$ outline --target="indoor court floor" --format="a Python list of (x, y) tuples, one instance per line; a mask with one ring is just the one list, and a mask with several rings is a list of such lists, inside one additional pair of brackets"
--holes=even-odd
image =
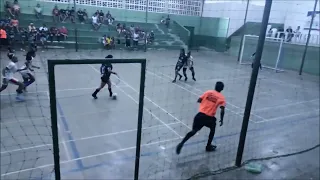
[[(236, 64), (236, 58), (213, 52), (193, 52), (197, 82), (192, 81), (190, 72), (188, 71), (189, 78), (187, 82), (179, 81), (172, 83), (174, 69), (178, 55), (178, 51), (151, 51), (146, 52), (100, 51), (49, 50), (45, 52), (38, 51), (34, 64), (41, 66), (41, 70), (36, 70), (36, 82), (28, 88), (25, 102), (15, 102), (15, 87), (11, 86), (1, 93), (1, 179), (53, 179), (54, 175), (53, 169), (52, 142), (48, 82), (46, 73), (47, 59), (100, 59), (111, 53), (116, 58), (147, 58), (147, 65), (142, 132), (140, 168), (140, 179), (184, 179), (203, 172), (216, 170), (234, 165), (252, 67)], [(114, 64), (114, 70), (119, 74), (121, 81), (112, 87), (117, 96), (117, 100), (109, 99), (107, 88), (98, 93), (98, 99), (94, 100), (91, 95), (100, 82), (99, 65), (88, 65), (67, 65), (55, 66), (60, 151), (61, 173), (63, 179), (132, 179), (134, 174), (135, 148), (136, 144), (140, 74), (140, 64)], [(266, 68), (259, 73), (247, 136), (243, 160), (291, 153), (311, 147), (319, 143), (319, 78), (307, 75), (299, 77), (297, 72), (276, 73)], [(180, 155), (176, 155), (175, 147), (192, 127), (193, 118), (198, 109), (197, 99), (206, 90), (213, 89), (216, 81), (223, 81), (225, 85), (224, 94), (227, 101), (227, 108), (223, 126), (217, 125), (214, 143), (218, 146), (216, 152), (206, 153), (205, 147), (209, 131), (205, 128), (187, 142)], [(7, 65), (6, 54), (1, 53), (1, 67)], [(16, 52), (22, 64), (24, 52)]]

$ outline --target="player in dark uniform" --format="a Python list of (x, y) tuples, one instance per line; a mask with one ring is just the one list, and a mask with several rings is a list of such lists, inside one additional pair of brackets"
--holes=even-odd
[[(177, 76), (179, 76), (179, 80), (181, 80), (182, 76), (179, 72), (184, 66), (187, 62), (187, 57), (185, 53), (185, 50), (183, 49), (181, 49), (178, 61), (175, 67), (175, 77), (173, 81), (171, 82), (175, 83), (177, 78)], [(186, 74), (184, 74), (185, 78), (186, 81), (187, 79), (187, 78)]]
[[(100, 87), (96, 89), (92, 96), (95, 99), (97, 99), (97, 94), (106, 84), (108, 85), (109, 95), (111, 98), (113, 94), (112, 92), (111, 85), (110, 77), (112, 73), (113, 74), (117, 75), (117, 73), (113, 71), (112, 72), (113, 67), (112, 64), (107, 62), (107, 63), (102, 64), (100, 68), (101, 76), (101, 82)], [(105, 58), (108, 59), (113, 58), (113, 56), (111, 55), (109, 55)]]
[(14, 53), (14, 50), (10, 47), (8, 47), (8, 51), (7, 56), (11, 61), (13, 57), (14, 55), (15, 57)]
[(187, 55), (186, 56), (187, 60), (184, 66), (183, 67), (183, 73), (185, 77), (185, 81), (187, 80), (187, 76), (186, 73), (188, 67), (191, 72), (192, 74), (192, 78), (195, 82), (196, 81), (195, 77), (195, 73), (193, 65), (193, 57), (191, 55), (191, 51), (188, 51)]
[(36, 57), (36, 47), (34, 44), (27, 53), (26, 56), (26, 61), (22, 67), (20, 69), (20, 74), (21, 74), (24, 81), (24, 89), (26, 92), (26, 88), (30, 85), (35, 82), (35, 76), (33, 75), (34, 69), (32, 68), (36, 68), (39, 69), (41, 68), (32, 64), (32, 60)]
[[(251, 55), (250, 59), (251, 57), (252, 61), (251, 67), (253, 68), (253, 64), (255, 60), (255, 58), (256, 52), (255, 52)], [(259, 66), (260, 70), (262, 70), (262, 67), (261, 62)]]

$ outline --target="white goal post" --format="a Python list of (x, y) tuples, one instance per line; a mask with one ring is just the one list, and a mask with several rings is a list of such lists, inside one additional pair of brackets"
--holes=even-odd
[[(263, 68), (266, 68), (274, 70), (277, 72), (280, 72), (285, 71), (279, 67), (281, 67), (282, 54), (284, 39), (282, 38), (278, 38), (266, 37), (264, 45), (263, 53), (261, 59), (261, 64)], [(252, 54), (255, 53), (258, 41), (259, 36), (253, 35), (244, 35), (240, 56), (240, 64), (243, 65), (251, 65), (253, 61), (253, 58), (251, 58)]]

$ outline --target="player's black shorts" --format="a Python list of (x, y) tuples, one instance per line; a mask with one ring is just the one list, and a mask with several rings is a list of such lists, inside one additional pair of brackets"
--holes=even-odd
[(193, 126), (193, 130), (199, 131), (201, 128), (205, 126), (209, 128), (215, 128), (216, 124), (216, 118), (214, 117), (209, 116), (203, 113), (199, 112), (194, 118)]
[(110, 81), (110, 77), (104, 76), (102, 76), (101, 79), (102, 82), (107, 83)]
[(177, 64), (175, 68), (176, 71), (180, 71), (183, 66), (184, 65)]

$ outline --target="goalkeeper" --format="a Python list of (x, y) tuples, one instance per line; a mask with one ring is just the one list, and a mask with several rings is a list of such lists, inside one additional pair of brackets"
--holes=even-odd
[[(255, 52), (251, 55), (250, 59), (251, 57), (252, 61), (251, 67), (253, 68), (253, 66), (255, 59), (256, 52)], [(261, 61), (259, 65), (260, 69), (261, 70), (262, 70)]]

